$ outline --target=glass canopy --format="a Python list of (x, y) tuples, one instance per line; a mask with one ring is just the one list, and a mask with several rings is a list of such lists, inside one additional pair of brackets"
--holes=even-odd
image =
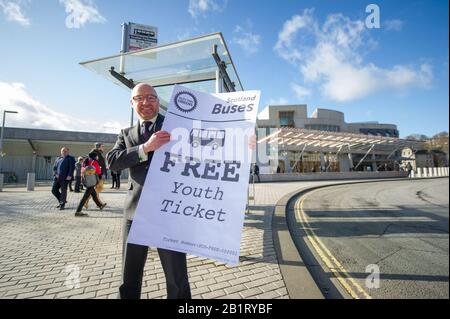
[(221, 80), (218, 76), (219, 67), (213, 56), (214, 46), (217, 45), (217, 54), (226, 66), (226, 73), (235, 86), (235, 91), (242, 91), (243, 88), (221, 32), (159, 46), (80, 63), (81, 65), (94, 72), (103, 76), (118, 85), (126, 88), (127, 84), (113, 76), (110, 71), (113, 70), (125, 80), (132, 80), (132, 84), (147, 83), (155, 87), (160, 97), (163, 108), (170, 97), (173, 85), (180, 84), (199, 90), (211, 93), (221, 92)]

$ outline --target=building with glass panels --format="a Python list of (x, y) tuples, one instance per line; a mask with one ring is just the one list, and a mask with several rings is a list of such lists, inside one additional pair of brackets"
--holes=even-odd
[(313, 130), (336, 132), (343, 132), (378, 136), (395, 137), (399, 137), (399, 132), (396, 125), (392, 124), (382, 124), (374, 121), (368, 122), (346, 123), (344, 117), (344, 113), (339, 111), (320, 108), (317, 108), (309, 118), (307, 114), (307, 105), (302, 104), (298, 105), (269, 105), (258, 115), (258, 127), (288, 127), (303, 128)]
[[(407, 141), (399, 139), (399, 132), (396, 125), (373, 122), (347, 123), (342, 112), (327, 109), (317, 108), (309, 118), (306, 105), (269, 105), (259, 114), (257, 123), (259, 147), (265, 150), (258, 150), (258, 163), (264, 173), (304, 173), (327, 172), (372, 171), (392, 171), (400, 169), (401, 151), (405, 145), (412, 145)], [(276, 133), (276, 138), (269, 135)]]

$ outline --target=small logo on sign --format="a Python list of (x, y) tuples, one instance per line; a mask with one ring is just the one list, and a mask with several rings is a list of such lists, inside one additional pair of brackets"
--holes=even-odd
[(192, 93), (184, 91), (180, 91), (182, 92), (177, 93), (174, 99), (175, 105), (180, 111), (187, 113), (193, 111), (197, 106), (197, 99)]

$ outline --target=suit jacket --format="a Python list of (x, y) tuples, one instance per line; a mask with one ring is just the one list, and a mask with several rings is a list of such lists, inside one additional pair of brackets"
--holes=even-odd
[(70, 155), (68, 155), (64, 158), (60, 156), (56, 160), (53, 168), (55, 176), (57, 173), (57, 167), (60, 161), (62, 161), (60, 168), (60, 172), (58, 180), (60, 181), (64, 181), (69, 175), (73, 180), (73, 175), (75, 167), (75, 162), (76, 162), (74, 157)]
[[(153, 152), (148, 153), (148, 160), (144, 162), (140, 162), (139, 157), (139, 146), (145, 143), (141, 134), (141, 129), (139, 124), (122, 130), (118, 137), (114, 146), (108, 153), (106, 157), (110, 170), (117, 171), (127, 169), (129, 169), (129, 180), (130, 184), (127, 196), (125, 200), (124, 208), (124, 212), (127, 219), (132, 220), (136, 209), (153, 155)], [(159, 114), (155, 122), (152, 127), (152, 134), (157, 131), (161, 130), (162, 125), (165, 117)]]

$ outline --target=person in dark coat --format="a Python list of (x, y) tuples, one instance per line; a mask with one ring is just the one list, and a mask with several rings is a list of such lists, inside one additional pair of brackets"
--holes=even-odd
[(73, 178), (73, 175), (75, 167), (75, 158), (69, 154), (69, 148), (63, 147), (61, 150), (61, 155), (56, 159), (53, 167), (54, 177), (52, 188), (52, 193), (58, 201), (58, 206), (56, 207), (64, 211), (67, 197), (67, 189), (70, 182)]

